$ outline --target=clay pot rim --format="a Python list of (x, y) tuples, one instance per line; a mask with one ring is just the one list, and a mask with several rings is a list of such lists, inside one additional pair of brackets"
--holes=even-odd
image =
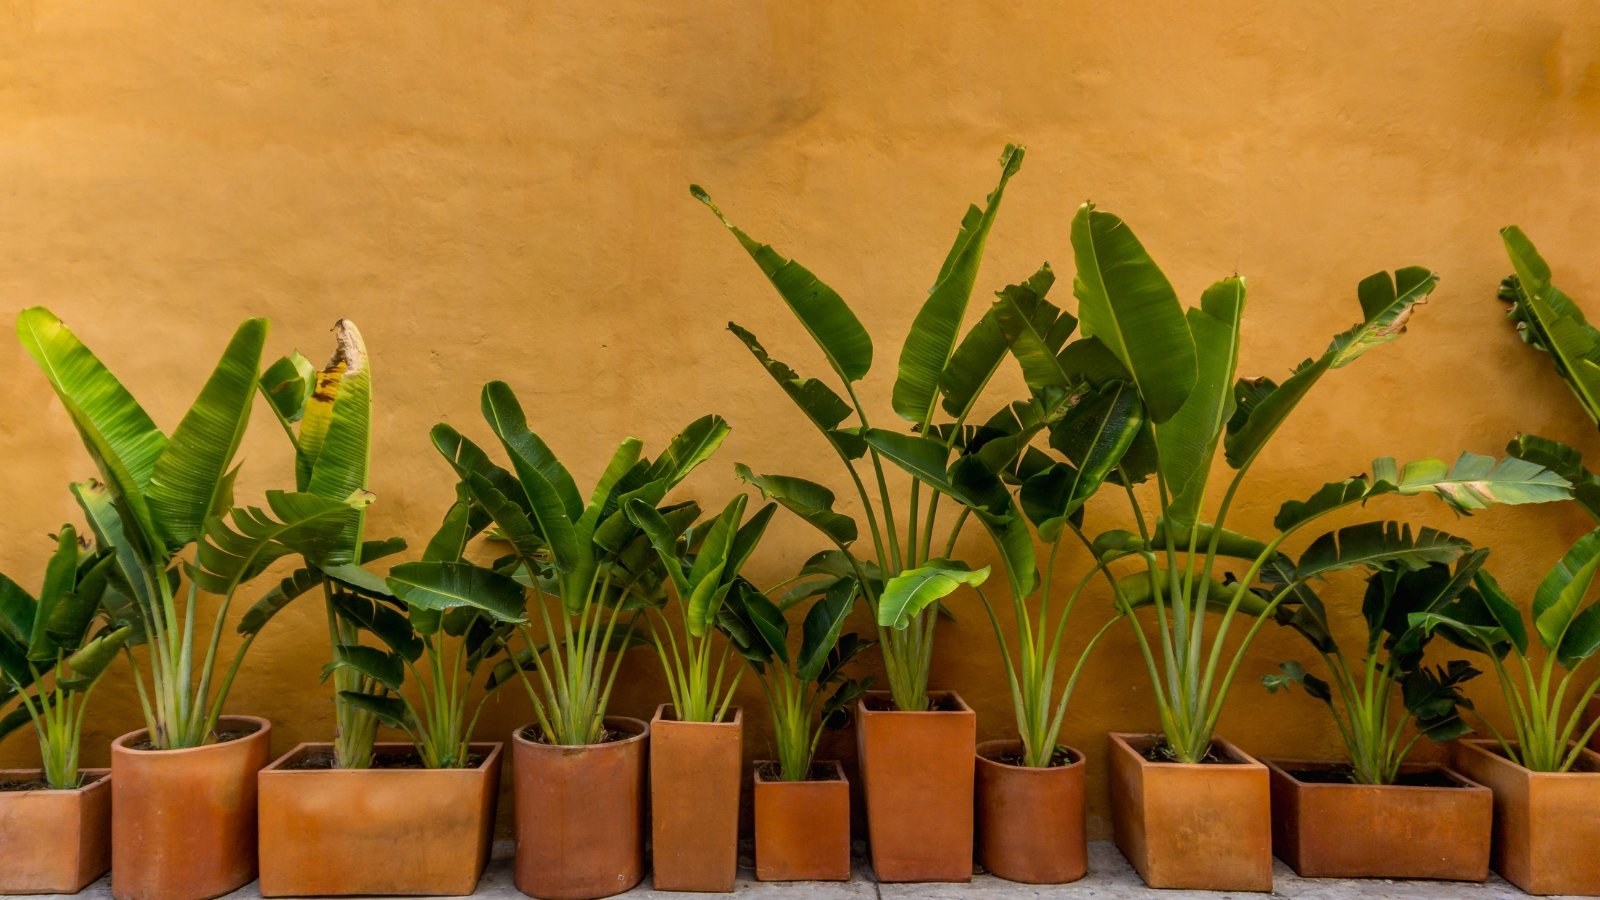
[[(1557, 772), (1543, 772), (1530, 769), (1510, 758), (1502, 752), (1498, 741), (1491, 738), (1465, 738), (1457, 740), (1462, 749), (1480, 753), (1496, 761), (1519, 771), (1529, 777), (1569, 779), (1583, 778), (1592, 780), (1600, 779), (1600, 754), (1586, 747), (1582, 748), (1580, 758), (1587, 760), (1593, 768), (1588, 770)], [(1574, 742), (1569, 742), (1568, 747), (1574, 746)]]
[(223, 748), (240, 746), (255, 740), (268, 738), (272, 728), (270, 720), (260, 717), (245, 715), (225, 715), (218, 718), (218, 725), (228, 721), (253, 723), (258, 725), (257, 731), (229, 741), (204, 745), (196, 747), (169, 749), (137, 749), (127, 745), (147, 736), (149, 728), (141, 728), (127, 733), (112, 741), (111, 748), (113, 754), (123, 753), (141, 756), (166, 756), (189, 755), (213, 751)]
[(850, 782), (841, 762), (835, 759), (813, 761), (813, 767), (832, 767), (837, 775), (837, 779), (807, 779), (799, 781), (786, 781), (765, 778), (762, 773), (763, 766), (776, 765), (776, 761), (757, 759), (752, 762), (752, 769), (754, 776), (753, 783), (771, 786), (822, 785), (841, 785), (848, 789)]
[(1016, 765), (1002, 762), (986, 755), (986, 747), (991, 752), (1013, 750), (1020, 751), (1023, 742), (1019, 739), (997, 739), (979, 742), (975, 749), (975, 756), (980, 763), (1027, 776), (1035, 776), (1046, 777), (1053, 773), (1074, 771), (1086, 767), (1086, 755), (1080, 750), (1069, 745), (1059, 744), (1058, 746), (1068, 751), (1071, 759), (1066, 765), (1045, 767), (1044, 768)]
[[(342, 769), (338, 768), (316, 769), (291, 769), (282, 767), (301, 753), (311, 748), (333, 747), (332, 742), (302, 742), (261, 769), (260, 774), (270, 773), (275, 777), (340, 776), (350, 778), (394, 777), (412, 774), (439, 773), (464, 773), (475, 776), (487, 771), (501, 758), (503, 747), (502, 742), (469, 742), (469, 749), (478, 750), (485, 754), (479, 765), (468, 768), (426, 768)], [(412, 743), (395, 741), (391, 742), (374, 742), (374, 748), (414, 748)]]
[[(55, 788), (38, 788), (21, 791), (8, 791), (0, 794), (0, 799), (9, 794), (25, 795), (57, 794), (61, 795), (84, 794), (102, 787), (109, 787), (111, 780), (111, 772), (110, 768), (86, 767), (79, 767), (80, 776), (95, 776), (93, 780), (74, 788), (63, 789)], [(17, 769), (0, 769), (0, 779), (11, 778), (19, 781), (34, 780), (41, 780), (45, 771), (41, 768), (19, 768)], [(33, 778), (22, 777), (31, 775)]]
[(954, 701), (959, 708), (951, 710), (942, 710), (936, 709), (911, 711), (896, 709), (869, 709), (866, 704), (867, 697), (892, 697), (891, 692), (884, 690), (865, 691), (856, 704), (858, 715), (948, 716), (959, 715), (976, 715), (972, 709), (956, 690), (930, 690), (925, 693), (930, 697), (946, 697)]
[(730, 715), (721, 721), (715, 722), (689, 722), (676, 719), (671, 702), (666, 702), (659, 705), (651, 720), (652, 727), (658, 722), (673, 725), (730, 727), (742, 725), (742, 706), (729, 706)]
[(1400, 784), (1374, 785), (1343, 783), (1306, 782), (1294, 776), (1292, 767), (1311, 768), (1333, 768), (1350, 764), (1342, 761), (1264, 758), (1260, 760), (1273, 775), (1288, 780), (1299, 790), (1345, 791), (1356, 790), (1380, 791), (1388, 793), (1419, 793), (1469, 796), (1473, 794), (1492, 794), (1491, 790), (1443, 763), (1404, 763), (1400, 769), (1404, 772), (1437, 772), (1456, 782), (1455, 786), (1409, 785)]
[(570, 745), (559, 745), (529, 740), (522, 735), (525, 729), (538, 723), (531, 722), (516, 728), (512, 731), (513, 744), (519, 746), (542, 752), (571, 752), (583, 750), (597, 750), (615, 747), (621, 747), (647, 739), (651, 730), (649, 722), (634, 717), (622, 716), (604, 716), (602, 722), (623, 722), (639, 726), (639, 732), (623, 739), (592, 744)]
[(1213, 735), (1212, 741), (1235, 759), (1221, 763), (1193, 763), (1161, 762), (1149, 760), (1140, 750), (1136, 743), (1159, 740), (1163, 735), (1155, 733), (1108, 732), (1108, 737), (1114, 745), (1120, 744), (1136, 757), (1140, 764), (1147, 767), (1204, 770), (1210, 769), (1231, 771), (1257, 769), (1265, 771), (1267, 767), (1259, 760), (1244, 751), (1232, 742), (1220, 736)]

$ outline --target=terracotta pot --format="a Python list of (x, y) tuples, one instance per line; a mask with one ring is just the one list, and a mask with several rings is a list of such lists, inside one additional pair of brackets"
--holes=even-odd
[(979, 862), (992, 874), (1011, 881), (1035, 884), (1062, 884), (1080, 879), (1087, 873), (1087, 853), (1084, 754), (1068, 747), (1069, 764), (1041, 769), (998, 762), (1004, 754), (1021, 754), (1023, 745), (1020, 739), (987, 741), (977, 746), (976, 807)]
[[(82, 786), (72, 790), (47, 789), (0, 792), (0, 859), (0, 894), (77, 893), (110, 869), (112, 790), (108, 769), (81, 769)], [(0, 770), (0, 782), (42, 780), (43, 770)]]
[(835, 773), (830, 779), (789, 782), (764, 777), (763, 768), (777, 764), (759, 761), (754, 765), (754, 835), (756, 878), (762, 881), (847, 881), (851, 878), (850, 815), (849, 783), (838, 761), (820, 761), (813, 766)]
[(974, 824), (973, 805), (976, 715), (955, 692), (929, 692), (932, 711), (912, 712), (893, 710), (889, 692), (870, 692), (857, 706), (857, 741), (873, 869), (879, 882), (966, 882), (971, 880)]
[(1566, 773), (1534, 772), (1508, 759), (1493, 740), (1460, 740), (1454, 745), (1453, 766), (1469, 778), (1488, 787), (1494, 794), (1492, 868), (1527, 893), (1600, 895), (1600, 855), (1593, 851), (1600, 843), (1600, 818), (1594, 814), (1600, 807), (1600, 756), (1586, 749), (1575, 769)]
[[(489, 858), (503, 747), (498, 743), (474, 743), (470, 749), (483, 757), (475, 768), (463, 769), (381, 768), (357, 769), (298, 769), (295, 765), (314, 753), (332, 755), (332, 744), (306, 742), (259, 772), (260, 888), (261, 896), (404, 895), (471, 895)], [(375, 744), (375, 757), (415, 757), (414, 747), (406, 743)]]
[(1402, 766), (1402, 773), (1437, 773), (1454, 786), (1374, 785), (1300, 780), (1294, 773), (1340, 769), (1340, 763), (1291, 760), (1266, 760), (1271, 782), (1273, 845), (1274, 853), (1303, 877), (1424, 879), (1483, 881), (1488, 875), (1494, 797), (1488, 789), (1442, 766)]
[(740, 794), (742, 775), (742, 711), (734, 708), (731, 719), (717, 723), (677, 722), (670, 704), (661, 704), (652, 720), (649, 758), (652, 835), (652, 879), (655, 890), (672, 891), (732, 892), (737, 866)]
[(563, 747), (529, 740), (519, 728), (513, 735), (516, 826), (515, 884), (523, 893), (544, 900), (590, 900), (622, 893), (636, 886), (644, 876), (645, 778), (650, 726), (634, 718), (606, 717), (605, 727), (620, 739), (599, 744)]
[(202, 900), (233, 891), (255, 878), (257, 865), (257, 773), (270, 759), (270, 721), (256, 717), (226, 716), (219, 721), (219, 731), (257, 729), (244, 737), (196, 748), (173, 750), (137, 750), (132, 747), (147, 738), (144, 729), (121, 736), (112, 743), (113, 803), (113, 896), (119, 900)]
[(1110, 744), (1112, 816), (1115, 842), (1149, 887), (1233, 891), (1271, 891), (1272, 884), (1271, 817), (1268, 768), (1225, 740), (1214, 737), (1214, 746), (1226, 763), (1186, 764), (1148, 761), (1143, 752), (1156, 744), (1159, 736), (1111, 733)]

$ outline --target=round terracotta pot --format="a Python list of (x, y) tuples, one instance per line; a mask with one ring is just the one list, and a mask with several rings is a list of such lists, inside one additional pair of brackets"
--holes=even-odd
[(515, 830), (514, 884), (524, 893), (542, 900), (590, 900), (622, 893), (636, 886), (644, 877), (645, 779), (649, 726), (639, 719), (607, 716), (604, 727), (627, 737), (595, 745), (559, 746), (530, 741), (519, 727), (513, 734)]
[(1072, 761), (1064, 766), (1037, 768), (999, 763), (997, 757), (1022, 751), (1021, 740), (985, 741), (977, 745), (976, 792), (979, 860), (990, 873), (1011, 881), (1034, 884), (1062, 884), (1082, 878), (1087, 870), (1085, 783), (1085, 756), (1078, 750), (1066, 747)]
[(224, 716), (218, 723), (219, 730), (257, 729), (246, 736), (221, 743), (179, 750), (138, 750), (131, 747), (147, 737), (144, 729), (123, 735), (112, 743), (112, 893), (117, 900), (203, 900), (233, 891), (255, 878), (257, 863), (257, 773), (270, 759), (271, 722), (258, 717)]

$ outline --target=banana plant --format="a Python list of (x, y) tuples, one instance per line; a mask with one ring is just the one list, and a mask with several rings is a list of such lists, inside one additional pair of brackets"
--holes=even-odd
[[(351, 320), (341, 319), (334, 326), (336, 350), (320, 371), (299, 351), (278, 359), (261, 374), (259, 388), (293, 448), (296, 490), (334, 501), (367, 490), (371, 455), (372, 363), (359, 330)], [(404, 539), (365, 540), (365, 510), (356, 510), (337, 535), (339, 564), (323, 566), (304, 556), (299, 567), (261, 597), (242, 618), (237, 630), (247, 636), (298, 596), (320, 588), (323, 597), (331, 651), (358, 643), (364, 620), (341, 614), (342, 609), (368, 610), (373, 600), (393, 600), (383, 580), (361, 566), (405, 549)], [(349, 665), (332, 669), (335, 708), (334, 763), (338, 768), (368, 768), (380, 719), (365, 706), (346, 699), (351, 693), (381, 698), (390, 693), (384, 683)]]
[(799, 647), (792, 651), (786, 611), (813, 594), (809, 590), (784, 595), (788, 605), (776, 602), (744, 579), (737, 580), (719, 617), (723, 628), (759, 677), (773, 725), (778, 781), (809, 781), (817, 748), (824, 728), (843, 726), (849, 720), (848, 710), (874, 682), (870, 676), (859, 680), (848, 677), (845, 670), (873, 642), (842, 631), (860, 592), (848, 577), (831, 583), (804, 616)]
[[(861, 530), (855, 518), (834, 509), (835, 491), (821, 484), (792, 476), (756, 473), (741, 463), (736, 474), (819, 531), (873, 610), (889, 688), (896, 707), (912, 712), (928, 708), (927, 686), (940, 601), (961, 587), (979, 585), (987, 572), (950, 559), (966, 515), (940, 518), (940, 494), (926, 493), (915, 478), (898, 503), (886, 476), (882, 453), (863, 438), (872, 426), (857, 388), (871, 370), (874, 348), (868, 332), (840, 295), (802, 265), (732, 225), (698, 184), (690, 193), (711, 209), (747, 252), (824, 355), (844, 395), (819, 379), (801, 376), (788, 365), (770, 356), (755, 334), (733, 322), (728, 327), (814, 427), (837, 458), (865, 516), (869, 548), (857, 545)], [(901, 348), (890, 405), (913, 434), (939, 434), (950, 448), (964, 453), (959, 439), (972, 430), (966, 425), (986, 384), (1005, 358), (1003, 344), (997, 350), (993, 324), (983, 325), (980, 338), (958, 341), (985, 247), (1008, 183), (1023, 162), (1024, 148), (1007, 145), (1000, 161), (1000, 181), (983, 206), (970, 206)]]
[[(1481, 672), (1462, 659), (1429, 668), (1422, 660), (1433, 633), (1412, 618), (1445, 610), (1470, 588), (1489, 551), (1480, 549), (1459, 556), (1453, 565), (1436, 561), (1418, 569), (1378, 566), (1369, 572), (1361, 610), (1367, 626), (1363, 658), (1346, 658), (1331, 630), (1325, 606), (1309, 584), (1296, 588), (1294, 607), (1279, 605), (1275, 621), (1300, 633), (1322, 657), (1329, 679), (1319, 678), (1298, 661), (1282, 662), (1279, 674), (1263, 676), (1262, 682), (1270, 693), (1298, 685), (1309, 695), (1327, 705), (1345, 743), (1355, 784), (1393, 785), (1411, 751), (1422, 737), (1441, 743), (1472, 733), (1461, 712), (1474, 708), (1460, 687)], [(1256, 589), (1268, 601), (1268, 590)]]
[[(719, 447), (730, 429), (719, 416), (700, 417), (675, 436), (654, 460), (644, 457), (642, 441), (629, 437), (616, 450), (585, 503), (567, 469), (529, 425), (523, 409), (508, 384), (492, 381), (482, 392), (482, 413), (511, 461), (510, 471), (493, 462), (485, 451), (450, 426), (440, 423), (432, 432), (433, 443), (455, 471), (460, 502), (429, 546), (422, 563), (396, 567), (388, 580), (397, 595), (409, 602), (418, 590), (448, 587), (466, 597), (494, 596), (514, 581), (527, 623), (514, 626), (523, 643), (490, 671), (491, 688), (515, 678), (522, 682), (534, 708), (539, 741), (568, 746), (598, 743), (605, 738), (603, 721), (624, 651), (641, 642), (638, 625), (642, 610), (664, 603), (667, 574), (653, 541), (628, 515), (648, 505), (674, 536), (701, 517), (694, 502), (664, 502), (667, 495)], [(511, 552), (486, 566), (463, 561), (467, 545), (491, 526)]]
[[(482, 709), (496, 690), (507, 682), (502, 666), (508, 663), (517, 627), (525, 624), (522, 585), (509, 575), (465, 562), (463, 535), (473, 517), (471, 501), (459, 493), (420, 561), (395, 565), (385, 580), (388, 593), (341, 591), (329, 595), (334, 614), (351, 626), (334, 648), (334, 659), (323, 669), (325, 678), (349, 671), (361, 687), (339, 691), (339, 702), (409, 736), (425, 768), (467, 768), (479, 764), (470, 747)], [(473, 701), (471, 687), (481, 671), (488, 671), (483, 691)], [(362, 631), (371, 634), (383, 647), (358, 642)], [(409, 693), (404, 689), (407, 672), (417, 687)], [(404, 613), (390, 607), (398, 602)]]
[[(1278, 533), (1266, 541), (1226, 529), (1227, 517), (1256, 458), (1302, 398), (1322, 377), (1403, 334), (1408, 320), (1438, 279), (1422, 267), (1370, 275), (1356, 289), (1363, 318), (1280, 384), (1264, 378), (1235, 379), (1246, 283), (1235, 275), (1204, 290), (1199, 306), (1185, 310), (1171, 285), (1123, 220), (1084, 204), (1071, 223), (1078, 314), (1064, 312), (1043, 298), (1002, 291), (992, 310), (997, 331), (1018, 363), (1031, 396), (1013, 407), (1019, 437), (1047, 436), (1048, 451), (1029, 444), (1011, 466), (986, 464), (979, 450), (946, 466), (926, 437), (902, 442), (901, 464), (972, 510), (994, 539), (1015, 603), (1031, 594), (1039, 580), (1034, 547), (1004, 483), (1015, 479), (1021, 508), (1047, 541), (1064, 528), (1089, 552), (1092, 565), (1073, 594), (1098, 575), (1112, 590), (1115, 610), (1129, 619), (1152, 683), (1164, 735), (1162, 751), (1181, 763), (1203, 759), (1240, 663), (1261, 626), (1304, 584), (1327, 573), (1380, 563), (1414, 568), (1460, 555), (1457, 538), (1392, 522), (1369, 522), (1324, 533), (1291, 562), (1283, 545), (1326, 515), (1386, 494), (1437, 496), (1462, 514), (1496, 503), (1547, 502), (1570, 497), (1569, 484), (1557, 474), (1521, 460), (1464, 455), (1453, 465), (1430, 459), (1401, 466), (1386, 458), (1374, 461), (1372, 473), (1327, 485), (1308, 500), (1285, 503), (1274, 523)], [(1085, 523), (1087, 500), (1105, 484), (1126, 498), (1137, 532), (1109, 528), (1091, 537)], [(1212, 463), (1219, 448), (1234, 472), (1210, 522), (1202, 517)], [(1291, 570), (1266, 600), (1254, 592), (1268, 566)], [(1008, 461), (1017, 450), (1016, 435), (990, 454), (992, 460)], [(1153, 608), (1153, 637), (1134, 612)], [(1236, 641), (1229, 632), (1241, 618), (1250, 626)], [(1241, 577), (1225, 571), (1229, 558), (1245, 565)], [(1026, 735), (1043, 716), (1031, 716), (1019, 725)], [(1220, 613), (1214, 630), (1207, 628), (1207, 610)], [(868, 434), (868, 442), (887, 447), (882, 435)], [(1123, 560), (1133, 572), (1113, 570)]]
[[(1510, 305), (1507, 315), (1524, 342), (1548, 354), (1553, 365), (1594, 425), (1600, 426), (1600, 332), (1590, 325), (1574, 300), (1552, 284), (1552, 270), (1520, 228), (1511, 225), (1500, 232), (1514, 271), (1502, 281), (1498, 297)], [(1555, 470), (1573, 483), (1575, 500), (1592, 517), (1600, 522), (1600, 477), (1586, 467), (1580, 451), (1555, 440), (1534, 435), (1520, 434), (1508, 446), (1509, 453)]]
[(0, 740), (31, 722), (40, 748), (44, 780), (51, 789), (64, 790), (80, 787), (79, 756), (83, 722), (91, 693), (128, 639), (131, 626), (94, 628), (115, 562), (112, 553), (84, 546), (72, 525), (62, 525), (47, 565), (41, 590), (37, 600), (6, 575), (0, 574), (0, 711), (16, 702), (15, 708), (0, 717)]
[(735, 644), (716, 640), (724, 606), (744, 566), (758, 544), (777, 505), (768, 503), (746, 522), (743, 517), (748, 497), (739, 493), (715, 518), (680, 532), (644, 498), (630, 499), (625, 506), (626, 517), (648, 537), (668, 577), (672, 604), (679, 612), (680, 627), (676, 632), (658, 607), (645, 606), (650, 638), (665, 674), (676, 720), (684, 722), (722, 722), (745, 671), (736, 660), (732, 678), (725, 680)]
[(1485, 654), (1490, 661), (1513, 725), (1509, 737), (1479, 717), (1486, 730), (1495, 738), (1508, 758), (1536, 772), (1566, 772), (1578, 762), (1583, 748), (1600, 725), (1600, 720), (1584, 724), (1584, 709), (1600, 687), (1600, 676), (1582, 667), (1600, 648), (1600, 602), (1587, 601), (1600, 565), (1600, 529), (1580, 537), (1540, 582), (1532, 601), (1532, 634), (1542, 647), (1542, 660), (1532, 659), (1530, 633), (1521, 612), (1487, 570), (1477, 570), (1469, 587), (1441, 609), (1410, 613), (1411, 624), (1430, 633), (1437, 632), (1455, 644)]
[[(124, 650), (134, 663), (134, 678), (151, 743), (157, 750), (193, 747), (213, 741), (216, 722), (244, 657), (268, 617), (257, 617), (222, 670), (222, 640), (234, 594), (278, 559), (296, 553), (326, 568), (353, 562), (339, 538), (372, 496), (361, 489), (336, 499), (303, 492), (267, 491), (264, 506), (234, 506), (233, 487), (238, 470), (233, 461), (248, 423), (267, 326), (265, 319), (250, 319), (239, 326), (199, 394), (170, 436), (159, 429), (131, 394), (85, 345), (51, 312), (35, 306), (20, 313), (16, 330), (22, 345), (37, 362), (78, 431), (100, 477), (71, 485), (99, 546), (114, 556), (110, 579), (118, 599), (107, 608), (117, 625), (131, 628)], [(197, 620), (211, 620), (210, 634), (197, 654)], [(142, 671), (131, 650), (136, 643), (148, 648), (147, 662)]]

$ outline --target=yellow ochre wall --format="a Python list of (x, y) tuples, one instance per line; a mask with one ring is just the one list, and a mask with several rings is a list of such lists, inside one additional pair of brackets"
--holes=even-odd
[[(476, 398), (484, 380), (503, 377), (520, 392), (534, 424), (587, 486), (619, 439), (636, 434), (653, 449), (694, 416), (717, 410), (734, 424), (730, 441), (686, 488), (711, 507), (737, 491), (733, 462), (846, 484), (831, 454), (723, 326), (731, 317), (757, 333), (780, 358), (821, 375), (820, 357), (740, 248), (686, 190), (701, 182), (735, 221), (807, 264), (850, 301), (877, 341), (877, 367), (864, 388), (878, 422), (894, 421), (887, 400), (901, 340), (967, 205), (990, 191), (1007, 141), (1029, 147), (994, 230), (974, 305), (1047, 260), (1069, 271), (1068, 220), (1085, 197), (1128, 219), (1190, 304), (1211, 281), (1237, 271), (1250, 279), (1242, 373), (1279, 376), (1356, 319), (1355, 282), (1375, 270), (1424, 263), (1444, 278), (1406, 336), (1327, 378), (1259, 465), (1236, 522), (1264, 530), (1279, 502), (1361, 470), (1372, 457), (1495, 453), (1520, 429), (1600, 450), (1600, 442), (1546, 360), (1514, 337), (1493, 294), (1506, 268), (1496, 229), (1523, 224), (1579, 301), (1599, 295), (1600, 20), (1579, 2), (859, 3), (226, 2), (3, 0), (0, 4), (0, 294), (9, 310), (45, 303), (80, 333), (168, 429), (174, 425), (237, 321), (253, 314), (272, 318), (269, 352), (327, 357), (335, 318), (359, 322), (374, 358), (379, 406), (371, 532), (425, 540), (451, 497), (451, 481), (424, 434), (442, 420), (484, 439)], [(44, 534), (77, 515), (65, 485), (93, 471), (64, 413), (21, 348), (0, 342), (0, 568), (32, 587), (43, 572)], [(291, 607), (258, 642), (229, 706), (273, 719), (277, 749), (328, 736), (331, 699), (316, 677), (327, 653), (319, 603)], [(1493, 545), (1492, 567), (1521, 598), (1587, 522), (1573, 507), (1504, 508), (1459, 521), (1435, 501), (1387, 502), (1349, 518), (1400, 515)], [(1295, 635), (1266, 633), (1241, 676), (1220, 731), (1259, 755), (1332, 755), (1339, 747), (1333, 722), (1305, 695), (1268, 696), (1256, 682), (1282, 659), (1310, 656)], [(1105, 732), (1156, 726), (1145, 674), (1128, 632), (1118, 630), (1088, 667), (1064, 734), (1095, 766), (1094, 814), (1103, 829)], [(971, 594), (952, 600), (960, 623), (941, 625), (933, 683), (959, 689), (980, 712), (980, 737), (1006, 736), (1012, 719), (992, 632)], [(292, 484), (291, 457), (267, 410), (257, 408), (238, 497)], [(99, 692), (84, 757), (103, 764), (108, 739), (141, 721), (120, 668)], [(816, 535), (781, 515), (751, 569), (768, 584), (821, 546)], [(644, 716), (666, 696), (653, 655), (630, 659), (613, 711)], [(491, 702), (480, 733), (497, 740), (530, 717), (525, 697), (512, 688)], [(1333, 585), (1342, 633), (1356, 635), (1359, 583)], [(1108, 612), (1105, 593), (1091, 594), (1074, 626), (1074, 647)], [(750, 753), (766, 746), (757, 690), (745, 684)], [(23, 734), (0, 747), (0, 764), (28, 763), (37, 752)], [(1104, 497), (1090, 515), (1108, 528), (1124, 521)], [(1480, 680), (1472, 694), (1498, 720), (1493, 686)], [(986, 540), (974, 529), (959, 552), (986, 560)]]

